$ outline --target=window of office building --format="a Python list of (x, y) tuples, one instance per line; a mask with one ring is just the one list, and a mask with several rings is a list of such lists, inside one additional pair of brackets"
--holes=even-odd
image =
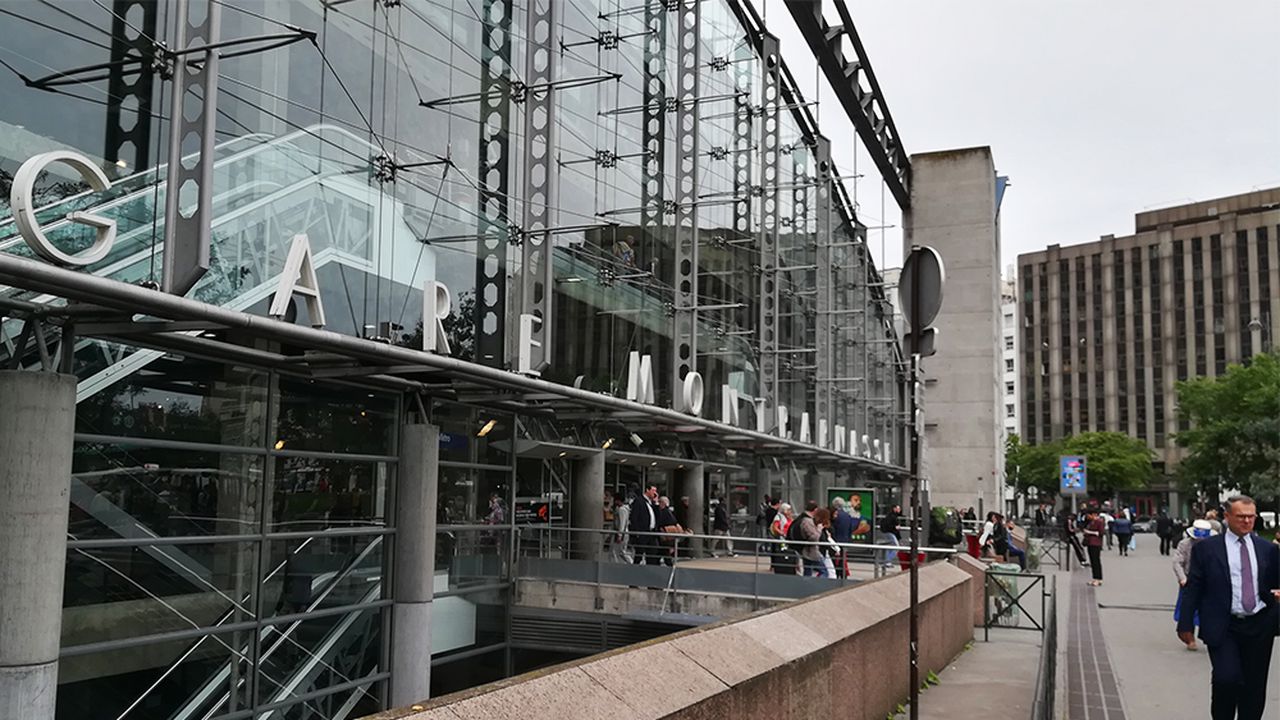
[(1105, 355), (1103, 299), (1103, 274), (1101, 254), (1095, 253), (1090, 258), (1090, 266), (1092, 290), (1092, 308), (1093, 334), (1090, 342), (1093, 358), (1093, 397), (1097, 406), (1096, 427), (1100, 430), (1105, 430), (1107, 421), (1105, 397), (1105, 383), (1104, 360)]
[(1192, 239), (1192, 279), (1193, 285), (1191, 298), (1193, 310), (1192, 328), (1194, 332), (1195, 346), (1195, 372), (1198, 377), (1207, 374), (1207, 341), (1204, 308), (1206, 300), (1205, 295), (1202, 244), (1201, 238), (1197, 237)]
[(1148, 270), (1148, 284), (1150, 288), (1151, 358), (1151, 370), (1153, 377), (1152, 390), (1154, 422), (1154, 443), (1156, 447), (1162, 447), (1164, 434), (1163, 381), (1163, 333), (1162, 328), (1163, 286), (1158, 245), (1147, 246)]
[(1015, 339), (1012, 337), (1005, 337), (1005, 349), (1010, 351), (1014, 350), (1015, 343)]
[[(1264, 323), (1271, 322), (1274, 328), (1276, 313), (1280, 310), (1273, 297), (1270, 276), (1271, 259), (1269, 255), (1268, 238), (1268, 228), (1264, 226), (1256, 230), (1256, 245), (1258, 265), (1257, 271), (1259, 291), (1259, 321)], [(1275, 331), (1269, 328), (1264, 328), (1261, 339), (1264, 345), (1261, 349), (1265, 351), (1275, 351), (1277, 347), (1275, 336), (1268, 336)], [(1280, 224), (1275, 229), (1277, 236), (1280, 236)], [(1265, 345), (1270, 340), (1271, 346)]]
[(1235, 249), (1237, 265), (1236, 272), (1238, 311), (1240, 346), (1240, 356), (1243, 361), (1247, 361), (1253, 354), (1252, 332), (1249, 327), (1253, 317), (1251, 302), (1251, 279), (1249, 261), (1248, 230), (1240, 230), (1235, 233)]
[(1014, 417), (1016, 412), (1014, 404), (1005, 404), (1006, 412), (1006, 417)]
[(1005, 385), (1006, 391), (1006, 395), (1013, 395), (1015, 392), (1015, 382), (1006, 382)]
[(1215, 375), (1225, 374), (1226, 363), (1224, 297), (1221, 238), (1219, 234), (1212, 234), (1210, 238), (1211, 270), (1211, 310), (1213, 327)]
[(1135, 247), (1130, 250), (1130, 268), (1133, 291), (1133, 311), (1132, 315), (1135, 386), (1135, 407), (1138, 438), (1145, 440), (1147, 436), (1146, 421), (1146, 381), (1149, 374), (1149, 368), (1146, 359), (1146, 334), (1143, 327), (1146, 316), (1144, 312), (1144, 292), (1147, 287), (1143, 281), (1143, 263), (1141, 255), (1142, 247)]

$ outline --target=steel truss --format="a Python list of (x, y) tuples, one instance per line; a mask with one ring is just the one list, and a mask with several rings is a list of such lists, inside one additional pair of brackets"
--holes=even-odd
[[(900, 137), (844, 0), (786, 0), (786, 4), (811, 50), (840, 101), (845, 113), (853, 123), (900, 208), (909, 209), (911, 171), (909, 157), (903, 148)], [(834, 4), (841, 21), (839, 25), (829, 25), (824, 16), (824, 6), (828, 1)], [(845, 39), (856, 55), (854, 60), (846, 60), (843, 49)]]

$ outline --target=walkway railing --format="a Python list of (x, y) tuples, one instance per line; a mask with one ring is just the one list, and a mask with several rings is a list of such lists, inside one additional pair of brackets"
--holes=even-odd
[[(561, 580), (595, 585), (596, 609), (603, 607), (602, 586), (618, 586), (664, 590), (660, 604), (649, 609), (661, 615), (676, 611), (675, 594), (713, 594), (749, 598), (753, 609), (761, 607), (761, 602), (802, 598), (836, 587), (884, 575), (881, 560), (891, 554), (896, 565), (899, 552), (909, 552), (909, 546), (862, 543), (825, 543), (739, 536), (629, 532), (623, 540), (615, 531), (565, 527), (519, 526), (516, 545), (517, 578)], [(838, 571), (834, 578), (805, 575), (797, 552), (800, 548), (824, 545), (834, 551), (832, 561)], [(954, 548), (919, 548), (924, 560), (949, 556), (957, 552)], [(707, 562), (716, 548), (725, 551), (719, 562)]]
[(1056, 677), (1057, 669), (1057, 637), (1058, 633), (1056, 611), (1056, 575), (1047, 602), (1044, 633), (1040, 650), (1041, 654), (1036, 680), (1034, 697), (1030, 720), (1053, 720), (1055, 713)]

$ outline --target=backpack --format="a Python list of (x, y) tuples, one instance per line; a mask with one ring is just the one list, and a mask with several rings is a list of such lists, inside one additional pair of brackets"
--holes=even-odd
[(805, 516), (802, 514), (794, 517), (787, 530), (786, 535), (786, 539), (790, 541), (804, 541), (805, 539), (800, 532), (800, 526)]

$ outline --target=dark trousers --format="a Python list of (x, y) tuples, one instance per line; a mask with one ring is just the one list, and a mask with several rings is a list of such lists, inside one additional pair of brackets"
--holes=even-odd
[(1075, 553), (1078, 561), (1083, 565), (1086, 561), (1086, 556), (1078, 538), (1074, 533), (1066, 535), (1067, 542)]
[(1169, 555), (1174, 544), (1172, 536), (1165, 535), (1167, 536), (1161, 536), (1160, 553), (1167, 556)]
[(1093, 579), (1099, 581), (1103, 580), (1101, 559), (1102, 547), (1099, 545), (1091, 545), (1087, 547)]
[(1129, 543), (1132, 537), (1132, 534), (1116, 534), (1119, 550), (1119, 555), (1123, 556), (1127, 556), (1129, 552)]
[(1208, 647), (1212, 668), (1211, 718), (1217, 720), (1261, 720), (1265, 706), (1268, 674), (1275, 634), (1275, 616), (1272, 611), (1264, 611), (1249, 618), (1231, 620), (1228, 632), (1220, 643)]

